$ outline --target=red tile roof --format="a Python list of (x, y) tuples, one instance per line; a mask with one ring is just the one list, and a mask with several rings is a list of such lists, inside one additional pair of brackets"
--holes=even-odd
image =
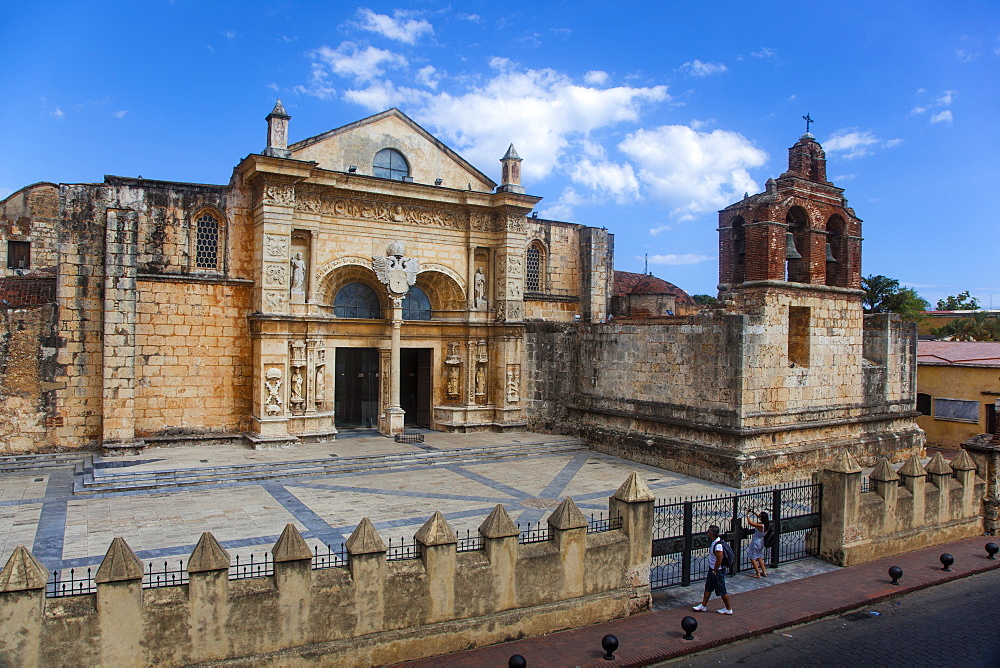
[(918, 364), (967, 366), (986, 367), (1000, 367), (1000, 342), (967, 342), (945, 341), (928, 341), (920, 340), (918, 344), (917, 356)]
[(5, 300), (6, 304), (0, 301), (0, 308), (19, 308), (30, 307), (56, 302), (56, 282), (55, 277), (35, 274), (25, 276), (16, 276), (0, 277), (0, 300)]
[(694, 300), (685, 291), (662, 279), (646, 274), (618, 271), (614, 271), (613, 296), (623, 296), (633, 294), (669, 294), (675, 297), (678, 303), (695, 304)]

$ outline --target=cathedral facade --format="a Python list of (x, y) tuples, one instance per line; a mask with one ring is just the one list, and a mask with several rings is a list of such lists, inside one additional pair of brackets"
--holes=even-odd
[[(915, 333), (891, 316), (864, 317), (861, 307), (861, 224), (838, 187), (827, 181), (823, 149), (808, 132), (789, 150), (789, 169), (757, 193), (721, 211), (719, 220), (720, 304), (699, 310), (684, 293), (661, 280), (662, 286), (615, 285), (613, 237), (606, 229), (540, 219), (531, 213), (541, 198), (527, 194), (520, 182), (521, 159), (512, 145), (501, 159), (499, 185), (396, 109), (290, 144), (289, 117), (279, 102), (267, 117), (267, 147), (241, 160), (224, 186), (107, 176), (101, 184), (33, 184), (0, 201), (0, 233), (8, 261), (2, 286), (4, 312), (0, 432), (5, 452), (85, 447), (129, 454), (147, 445), (240, 442), (260, 449), (327, 440), (357, 427), (394, 436), (413, 426), (445, 431), (536, 430), (581, 435), (596, 448), (659, 466), (743, 486), (801, 477), (846, 447), (866, 462), (883, 455), (897, 460), (920, 450), (924, 440), (915, 420)], [(625, 310), (612, 319), (613, 296)]]

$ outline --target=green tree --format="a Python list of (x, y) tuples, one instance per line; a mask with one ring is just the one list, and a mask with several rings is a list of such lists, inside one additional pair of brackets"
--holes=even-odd
[(918, 295), (914, 289), (901, 286), (898, 280), (879, 275), (870, 275), (862, 278), (862, 289), (866, 292), (863, 301), (864, 312), (868, 314), (875, 313), (898, 313), (904, 320), (918, 321), (922, 319), (929, 303)]
[(1000, 316), (990, 315), (983, 313), (976, 313), (969, 317), (957, 319), (941, 327), (932, 329), (931, 335), (939, 339), (947, 339), (957, 341), (988, 341), (995, 342), (1000, 341)]
[(715, 304), (718, 302), (717, 298), (710, 295), (702, 294), (697, 294), (692, 296), (692, 298), (697, 304), (702, 305), (710, 305)]
[(977, 298), (970, 296), (970, 291), (964, 291), (955, 296), (949, 295), (946, 299), (937, 301), (937, 310), (945, 311), (964, 310), (977, 310), (980, 306)]

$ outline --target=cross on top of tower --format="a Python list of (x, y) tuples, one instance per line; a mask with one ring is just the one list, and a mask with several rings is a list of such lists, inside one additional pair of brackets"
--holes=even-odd
[(807, 112), (806, 116), (802, 116), (802, 119), (806, 121), (806, 133), (808, 134), (810, 131), (810, 124), (814, 122), (809, 113)]

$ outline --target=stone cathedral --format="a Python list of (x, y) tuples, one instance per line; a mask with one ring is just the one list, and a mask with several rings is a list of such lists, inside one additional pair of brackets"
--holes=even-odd
[(390, 437), (414, 426), (445, 431), (552, 431), (583, 436), (595, 449), (745, 487), (802, 475), (846, 447), (863, 460), (906, 457), (923, 444), (915, 413), (915, 334), (896, 319), (861, 315), (861, 222), (826, 175), (822, 147), (807, 133), (789, 150), (789, 171), (720, 214), (720, 306), (685, 315), (609, 317), (614, 286), (613, 237), (606, 229), (540, 219), (532, 211), (541, 198), (525, 193), (513, 144), (501, 159), (499, 185), (396, 109), (290, 144), (289, 117), (279, 101), (267, 117), (267, 148), (242, 159), (225, 186), (108, 176), (99, 184), (31, 184), (0, 202), (0, 253), (6, 252), (0, 308), (6, 315), (0, 346), (1, 454), (82, 447), (129, 454), (147, 445), (240, 442), (259, 449), (332, 439), (347, 429), (374, 429)]

